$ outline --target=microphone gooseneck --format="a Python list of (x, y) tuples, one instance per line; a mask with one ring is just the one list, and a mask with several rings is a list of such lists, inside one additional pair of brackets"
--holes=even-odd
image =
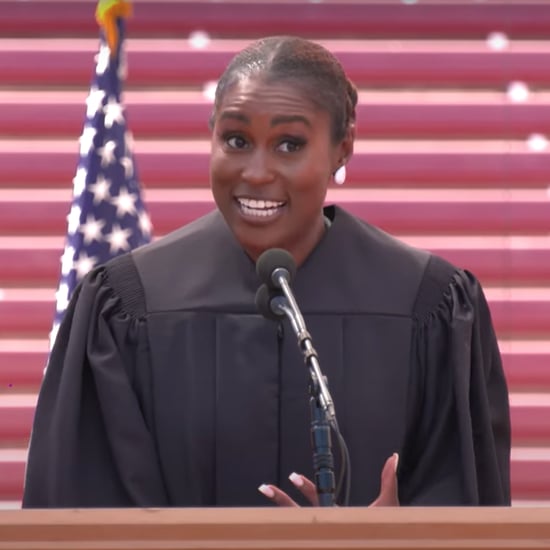
[(281, 290), (288, 301), (289, 315), (285, 312), (295, 330), (299, 346), (304, 354), (306, 363), (312, 370), (312, 382), (319, 390), (319, 398), (320, 404), (332, 425), (336, 423), (336, 416), (333, 401), (324, 377), (321, 372), (316, 351), (313, 346), (311, 337), (306, 327), (305, 322), (290, 287), (290, 283), (296, 272), (296, 264), (290, 253), (283, 249), (274, 248), (267, 250), (261, 254), (256, 263), (256, 270), (259, 277), (268, 288)]

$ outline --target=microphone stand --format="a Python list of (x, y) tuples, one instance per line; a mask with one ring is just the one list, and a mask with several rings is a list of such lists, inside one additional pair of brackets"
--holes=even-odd
[(303, 319), (288, 286), (287, 280), (282, 277), (281, 287), (286, 296), (277, 295), (271, 301), (273, 308), (285, 314), (289, 320), (298, 339), (299, 347), (303, 353), (310, 375), (310, 387), (311, 442), (313, 451), (314, 478), (320, 506), (335, 506), (335, 486), (334, 463), (330, 430), (331, 425), (337, 430), (334, 406), (325, 379), (320, 370), (317, 352), (313, 347), (311, 337), (305, 326)]
[(313, 347), (311, 337), (306, 328), (305, 322), (291, 290), (287, 278), (287, 270), (278, 268), (273, 271), (272, 279), (277, 282), (278, 286), (283, 292), (288, 304), (283, 303), (275, 298), (274, 306), (279, 307), (286, 315), (290, 320), (297, 337), (299, 346), (305, 357), (306, 363), (313, 371), (318, 388), (320, 405), (326, 414), (330, 423), (336, 427), (336, 417), (334, 405), (324, 377), (320, 368), (317, 353)]

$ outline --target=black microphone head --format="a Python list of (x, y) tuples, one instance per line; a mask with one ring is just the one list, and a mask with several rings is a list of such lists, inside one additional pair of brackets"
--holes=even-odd
[(273, 248), (265, 251), (261, 254), (256, 263), (256, 271), (261, 281), (272, 288), (279, 288), (278, 281), (272, 277), (276, 269), (283, 269), (288, 273), (287, 282), (291, 282), (296, 272), (296, 264), (291, 254), (286, 250), (278, 248)]
[(259, 311), (265, 318), (273, 320), (279, 320), (285, 317), (285, 313), (282, 311), (276, 311), (273, 306), (272, 301), (274, 298), (281, 297), (281, 294), (269, 288), (266, 284), (262, 284), (257, 291), (255, 299), (256, 306)]

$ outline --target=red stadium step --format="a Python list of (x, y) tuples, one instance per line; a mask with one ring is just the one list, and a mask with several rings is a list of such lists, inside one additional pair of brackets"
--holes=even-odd
[(520, 500), (528, 499), (533, 500), (546, 500), (550, 499), (550, 449), (546, 448), (517, 448), (512, 450), (511, 470), (512, 486), (512, 498)]
[[(550, 169), (550, 155), (539, 152), (530, 152), (525, 143), (511, 143), (463, 142), (457, 143), (435, 142), (395, 142), (380, 143), (363, 141), (356, 143), (355, 153), (348, 166), (347, 186), (428, 187), (530, 187), (547, 188)], [(78, 145), (76, 141), (26, 141), (22, 142), (0, 141), (0, 188), (19, 186), (40, 187), (66, 187), (73, 180), (78, 160)], [(209, 173), (209, 144), (206, 140), (197, 142), (181, 141), (137, 141), (135, 151), (141, 180), (147, 185), (162, 187), (207, 186)]]
[[(130, 20), (129, 26), (133, 34), (157, 34), (176, 33), (181, 36), (198, 29), (207, 31), (219, 36), (258, 36), (270, 34), (297, 34), (316, 37), (326, 35), (385, 37), (400, 36), (462, 37), (466, 36), (483, 37), (496, 29), (513, 35), (546, 38), (550, 33), (550, 14), (547, 5), (538, 2), (524, 1), (489, 3), (482, 4), (458, 0), (449, 5), (434, 3), (420, 3), (414, 6), (383, 1), (363, 3), (334, 0), (317, 3), (300, 0), (250, 2), (216, 1), (215, 9), (206, 2), (200, 1), (171, 2), (152, 0), (134, 0), (134, 15)], [(87, 0), (71, 1), (29, 1), (3, 0), (3, 16), (0, 20), (0, 33), (31, 36), (60, 35), (93, 35), (98, 31), (93, 15), (93, 7)]]
[[(536, 393), (538, 394), (511, 394), (510, 399), (512, 426), (512, 436), (513, 446), (540, 446), (545, 445), (550, 446), (550, 394)], [(21, 436), (25, 437), (26, 431)]]
[[(500, 336), (518, 337), (528, 335), (532, 337), (550, 337), (550, 291), (543, 289), (486, 289), (496, 330)], [(55, 308), (54, 299), (54, 289), (4, 289), (0, 301), (0, 333), (6, 337), (45, 337), (50, 330)]]
[[(358, 85), (370, 88), (384, 86), (428, 86), (451, 87), (462, 86), (476, 88), (485, 86), (505, 88), (512, 81), (525, 81), (534, 86), (546, 86), (550, 84), (550, 73), (546, 68), (550, 47), (544, 42), (502, 51), (491, 51), (484, 43), (468, 44), (445, 42), (408, 43), (405, 48), (390, 41), (373, 44), (356, 40), (345, 42), (324, 42), (341, 61), (349, 77)], [(241, 40), (215, 41), (205, 49), (195, 49), (176, 40), (148, 40), (136, 39), (128, 42), (128, 86), (200, 86), (219, 77), (234, 54), (249, 42)], [(86, 86), (90, 82), (98, 40), (77, 39), (57, 40), (40, 40), (2, 39), (0, 43), (0, 71), (4, 86), (27, 86), (58, 87), (61, 83), (65, 86)]]
[(550, 338), (550, 288), (486, 288), (485, 293), (488, 300), (496, 332), (501, 337), (509, 336), (515, 338), (527, 335), (531, 338)]
[(26, 447), (30, 436), (35, 407), (36, 407), (37, 394), (19, 394), (15, 393), (0, 393), (0, 439), (3, 443), (10, 442), (14, 445)]
[[(327, 203), (337, 203), (359, 217), (392, 233), (452, 235), (509, 234), (547, 235), (550, 231), (550, 200), (545, 190), (512, 190), (508, 191), (492, 190), (450, 190), (443, 192), (436, 190), (424, 191), (412, 189), (391, 191), (339, 187), (329, 189)], [(0, 235), (63, 235), (67, 228), (66, 218), (70, 208), (71, 190), (68, 185), (65, 189), (40, 189), (32, 191), (21, 189), (0, 189)], [(157, 235), (164, 234), (191, 221), (215, 208), (210, 189), (151, 189), (148, 185), (144, 195)]]
[[(58, 283), (61, 267), (61, 256), (63, 252), (63, 238), (55, 238), (55, 243), (50, 243), (46, 246), (36, 245), (45, 239), (29, 237), (27, 246), (13, 246), (4, 247), (0, 244), (0, 287), (29, 286), (39, 286), (52, 288)], [(16, 242), (22, 242), (19, 238)], [(4, 240), (0, 238), (0, 243)]]
[(550, 340), (544, 340), (540, 341), (532, 340), (519, 341), (500, 341), (499, 346), (502, 356), (509, 390), (516, 392), (550, 392)]
[[(550, 248), (515, 249), (489, 246), (477, 249), (445, 247), (435, 243), (431, 246), (425, 247), (440, 255), (455, 265), (473, 272), (484, 284), (503, 285), (531, 285), (535, 284), (544, 285), (550, 280)], [(0, 238), (0, 285), (8, 287), (22, 286), (29, 287), (33, 286), (54, 287), (59, 279), (60, 269), (60, 260), (63, 250), (63, 238), (37, 238), (29, 237), (25, 240), (16, 238), (13, 244), (27, 242), (24, 246), (11, 246), (6, 238)]]
[(4, 449), (0, 448), (0, 500), (5, 501), (7, 500), (20, 501), (22, 496), (25, 467), (27, 452), (21, 449)]
[[(29, 192), (21, 189), (4, 190), (0, 189), (0, 235), (15, 235), (20, 236), (29, 235), (63, 235), (67, 229), (66, 217), (70, 209), (72, 186), (68, 185), (65, 189), (41, 189), (34, 192), (33, 202), (29, 201)], [(168, 191), (152, 189), (145, 192), (147, 205), (152, 217), (156, 219), (155, 234), (160, 235), (192, 221), (215, 208), (210, 190), (204, 189), (172, 190)], [(15, 239), (10, 247), (16, 249), (19, 245)], [(171, 208), (176, 203), (178, 208)]]
[(40, 339), (34, 340), (26, 338), (19, 340), (8, 340), (0, 339), (0, 381), (0, 395), (8, 393), (38, 391), (43, 375), (48, 355), (48, 341), (44, 339)]
[[(550, 133), (550, 94), (546, 99), (537, 94), (534, 103), (512, 103), (504, 93), (487, 93), (439, 92), (435, 100), (433, 95), (422, 92), (391, 93), (393, 92), (361, 93), (357, 111), (358, 123), (357, 138), (438, 138), (455, 139), (463, 137), (510, 139), (525, 139), (532, 133)], [(3, 133), (14, 138), (41, 137), (55, 138), (78, 137), (82, 131), (87, 93), (82, 91), (36, 91), (30, 92), (10, 91), (0, 93), (0, 117)], [(126, 115), (133, 133), (140, 139), (155, 137), (172, 138), (208, 138), (211, 134), (207, 123), (212, 111), (212, 103), (200, 92), (187, 92), (182, 90), (174, 92), (150, 91), (131, 91), (125, 94)]]

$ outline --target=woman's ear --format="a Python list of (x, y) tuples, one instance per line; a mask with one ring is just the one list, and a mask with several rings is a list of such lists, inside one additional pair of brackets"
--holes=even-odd
[(349, 124), (346, 134), (341, 144), (342, 156), (345, 160), (346, 164), (353, 154), (355, 137), (356, 135), (356, 131), (355, 124)]
[(349, 161), (353, 153), (355, 137), (355, 125), (349, 124), (346, 134), (335, 150), (335, 155), (333, 159), (333, 174), (343, 166), (345, 166)]

